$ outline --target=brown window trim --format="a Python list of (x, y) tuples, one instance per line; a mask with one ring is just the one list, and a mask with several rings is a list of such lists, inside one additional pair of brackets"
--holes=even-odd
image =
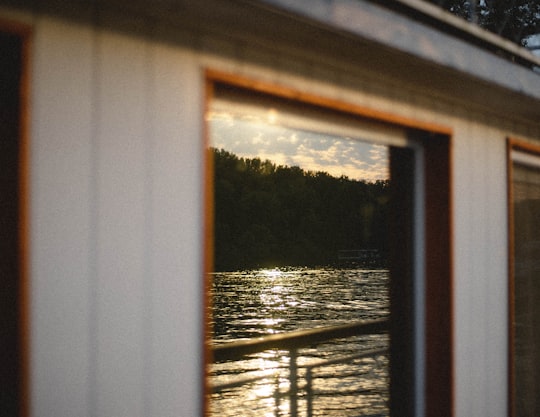
[(515, 307), (514, 303), (515, 295), (515, 250), (514, 227), (513, 186), (513, 166), (512, 151), (518, 151), (539, 157), (540, 159), (540, 145), (530, 143), (514, 137), (509, 137), (507, 140), (507, 180), (508, 224), (508, 325), (508, 416), (514, 417), (515, 388), (515, 376), (514, 350), (515, 330), (513, 325), (515, 314)]
[(426, 251), (425, 255), (426, 269), (426, 385), (426, 417), (450, 417), (454, 415), (454, 382), (453, 289), (453, 229), (452, 218), (453, 202), (451, 190), (452, 168), (451, 153), (451, 137), (444, 135), (423, 132), (424, 146), (426, 218), (425, 222), (426, 234)]
[(30, 53), (32, 32), (30, 26), (22, 23), (0, 18), (0, 32), (17, 36), (21, 41), (21, 72), (19, 85), (18, 156), (18, 241), (18, 268), (19, 280), (17, 289), (18, 307), (18, 371), (18, 417), (27, 417), (30, 412), (30, 333), (29, 250), (29, 157), (30, 83)]
[[(425, 417), (453, 417), (454, 411), (453, 281), (453, 241), (451, 180), (452, 176), (451, 145), (452, 129), (444, 125), (416, 120), (333, 99), (323, 97), (282, 85), (258, 81), (246, 77), (209, 69), (205, 72), (207, 110), (216, 84), (222, 84), (304, 104), (342, 113), (364, 120), (406, 129), (411, 137), (421, 141), (424, 149), (425, 183), (425, 270), (426, 280), (425, 367)], [(209, 155), (206, 164), (206, 170), (205, 271), (212, 271), (213, 213), (207, 208), (212, 207), (212, 165)], [(403, 415), (401, 406), (407, 407), (406, 415), (412, 415), (413, 404), (406, 398), (404, 403), (391, 405)], [(204, 316), (208, 318), (210, 302), (207, 290), (204, 297)], [(211, 353), (205, 342), (204, 351), (205, 364), (210, 362)], [(409, 336), (408, 330), (393, 326), (397, 334)], [(398, 303), (399, 310), (409, 312), (412, 306)], [(399, 388), (394, 392), (406, 395), (412, 392), (409, 387), (400, 392)], [(208, 393), (206, 374), (204, 380), (204, 401)], [(410, 368), (403, 371), (403, 379), (412, 372)], [(205, 273), (205, 288), (208, 289), (210, 284)], [(205, 146), (210, 142), (205, 130)], [(205, 400), (202, 411), (207, 412), (207, 405)], [(204, 328), (205, 338), (210, 329)]]

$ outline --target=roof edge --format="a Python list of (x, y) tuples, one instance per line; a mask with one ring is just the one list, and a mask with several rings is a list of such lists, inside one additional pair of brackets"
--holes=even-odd
[(462, 18), (458, 17), (443, 9), (425, 1), (421, 0), (366, 0), (405, 14), (414, 19), (439, 29), (443, 29), (456, 36), (473, 43), (499, 55), (503, 55), (510, 60), (519, 64), (529, 67), (537, 66), (540, 67), (540, 56), (536, 56), (532, 52), (525, 48)]
[(338, 3), (346, 3), (350, 6), (355, 3), (369, 3), (388, 10), (429, 27), (439, 32), (444, 33), (480, 48), (508, 61), (530, 69), (540, 68), (540, 58), (527, 49), (482, 28), (439, 7), (421, 0), (303, 0), (292, 2), (288, 0), (256, 0), (261, 4), (280, 8), (294, 14), (316, 20), (341, 30), (347, 31), (348, 27), (339, 27), (332, 18), (333, 10)]

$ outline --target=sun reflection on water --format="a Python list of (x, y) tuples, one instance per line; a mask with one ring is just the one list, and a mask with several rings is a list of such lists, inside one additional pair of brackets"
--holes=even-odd
[[(240, 340), (330, 324), (339, 324), (354, 318), (368, 319), (387, 314), (387, 271), (352, 271), (268, 268), (263, 270), (216, 274), (215, 283), (221, 297), (216, 307), (216, 317), (227, 322), (216, 327), (221, 333), (216, 333), (220, 340)], [(250, 355), (239, 361), (212, 364), (213, 384), (227, 383), (244, 378), (252, 379), (250, 383), (212, 395), (210, 416), (215, 417), (264, 417), (290, 415), (289, 351), (273, 349)], [(314, 395), (313, 399), (314, 415), (329, 417), (357, 416), (363, 413), (387, 417), (388, 362), (385, 356), (381, 361), (369, 358), (348, 363), (333, 364), (316, 368), (313, 380)], [(298, 416), (306, 416), (307, 402), (305, 388), (306, 367), (318, 361), (352, 354), (361, 349), (377, 349), (388, 344), (382, 335), (375, 335), (299, 349), (298, 363), (300, 390), (298, 398)]]
[(280, 277), (282, 275), (282, 271), (277, 268), (272, 268), (274, 269), (265, 269), (261, 270), (261, 275), (262, 275), (268, 278), (273, 279)]

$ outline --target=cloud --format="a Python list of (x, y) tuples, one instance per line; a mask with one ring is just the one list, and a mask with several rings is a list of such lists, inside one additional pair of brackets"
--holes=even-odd
[(307, 171), (322, 171), (338, 177), (343, 175), (353, 179), (372, 181), (388, 178), (388, 147), (369, 143), (343, 137), (292, 129), (275, 124), (261, 123), (260, 118), (252, 117), (232, 117), (228, 114), (222, 112), (209, 115), (211, 141), (212, 146), (225, 149), (241, 157), (267, 159), (278, 165), (298, 166)]

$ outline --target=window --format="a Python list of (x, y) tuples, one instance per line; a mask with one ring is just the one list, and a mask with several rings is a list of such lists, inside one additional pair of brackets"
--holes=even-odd
[(540, 148), (517, 141), (510, 141), (510, 228), (511, 243), (510, 248), (510, 308), (511, 396), (511, 416), (516, 417), (537, 416), (540, 411), (540, 402), (538, 395), (540, 388), (540, 334), (537, 330), (540, 326), (540, 284), (538, 280), (540, 269), (540, 241), (538, 235), (540, 228)]
[[(331, 220), (320, 221), (315, 209), (317, 203), (308, 187), (290, 194), (290, 199), (298, 200), (303, 216), (290, 215), (269, 191), (276, 183), (257, 182), (256, 191), (244, 199), (234, 191), (234, 184), (222, 175), (209, 177), (220, 185), (209, 184), (210, 213), (216, 214), (209, 220), (209, 252), (218, 269), (242, 269), (244, 265), (261, 269), (275, 282), (276, 298), (284, 299), (282, 279), (290, 272), (274, 266), (311, 264), (314, 254), (328, 263), (333, 254), (337, 257), (379, 255), (388, 272), (386, 290), (390, 304), (390, 320), (385, 328), (390, 338), (387, 395), (386, 410), (376, 409), (383, 415), (411, 416), (421, 414), (440, 417), (452, 415), (451, 252), (449, 180), (450, 176), (449, 131), (439, 126), (422, 124), (289, 89), (213, 72), (208, 72), (209, 95), (207, 125), (210, 145), (219, 164), (231, 164), (241, 171), (252, 170), (296, 178), (300, 182), (312, 177), (345, 185), (351, 180), (370, 184), (377, 184), (386, 189), (378, 196), (387, 203), (375, 210), (373, 204), (365, 204), (364, 214), (385, 218), (378, 223), (362, 221), (363, 226), (349, 234), (346, 225), (354, 223), (347, 216), (356, 209), (345, 208), (341, 216), (346, 224), (339, 238), (324, 228)], [(246, 367), (268, 366), (271, 361), (277, 367), (285, 354), (290, 381), (281, 388), (280, 376), (269, 378), (265, 386), (258, 385), (259, 392), (274, 408), (271, 415), (312, 415), (313, 408), (310, 363), (298, 357), (296, 333), (290, 343), (272, 335), (273, 327), (282, 317), (270, 317), (262, 331), (270, 333), (269, 346), (278, 349), (278, 356), (252, 357)], [(254, 120), (264, 121), (266, 128), (275, 130), (271, 140), (277, 142), (288, 138), (287, 147), (294, 143), (305, 151), (301, 155), (283, 150), (270, 153), (265, 146), (266, 137), (252, 129)], [(282, 214), (277, 219), (285, 230), (296, 237), (303, 224), (309, 239), (302, 235), (291, 244), (281, 236), (277, 237), (265, 223), (249, 216), (272, 216), (278, 208)], [(244, 228), (236, 229), (221, 220), (224, 199), (243, 200), (228, 216), (243, 220)], [(317, 151), (332, 148), (333, 152), (345, 154), (340, 146), (348, 147), (348, 158), (337, 164), (328, 164), (330, 158)], [(233, 286), (225, 289), (227, 300), (215, 300), (225, 309), (233, 309), (238, 297)], [(362, 207), (362, 197), (354, 191), (340, 200), (330, 196), (325, 202), (343, 206), (358, 196), (357, 207)], [(253, 342), (237, 341), (230, 351), (253, 353)], [(242, 136), (259, 145), (256, 152), (246, 150), (246, 143)], [(373, 161), (357, 155), (375, 155), (385, 163), (377, 167)], [(211, 344), (215, 357), (227, 358), (222, 348)], [(234, 405), (235, 399), (230, 395), (223, 395), (227, 410)], [(232, 138), (227, 126), (243, 126)], [(358, 179), (352, 173), (372, 164)], [(253, 332), (239, 333), (236, 340), (253, 336)], [(235, 388), (235, 381), (226, 381), (221, 387)], [(256, 313), (263, 307), (257, 304), (249, 306)], [(219, 278), (210, 266), (207, 275)], [(311, 328), (302, 337), (314, 337)], [(377, 324), (371, 329), (380, 334), (381, 327)], [(228, 326), (209, 319), (213, 326)], [(330, 250), (321, 250), (321, 240)], [(251, 274), (239, 272), (243, 279)], [(249, 313), (243, 305), (241, 314)], [(252, 281), (248, 286), (257, 291)], [(243, 209), (252, 205), (254, 211)], [(227, 148), (221, 144), (235, 144)]]

